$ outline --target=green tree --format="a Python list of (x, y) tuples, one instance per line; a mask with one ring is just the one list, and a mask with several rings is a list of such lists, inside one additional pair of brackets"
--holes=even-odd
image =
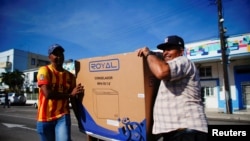
[(25, 74), (22, 72), (16, 69), (15, 71), (11, 72), (2, 73), (2, 82), (0, 83), (4, 83), (9, 86), (9, 91), (17, 92), (21, 92), (22, 87), (24, 82), (24, 78)]

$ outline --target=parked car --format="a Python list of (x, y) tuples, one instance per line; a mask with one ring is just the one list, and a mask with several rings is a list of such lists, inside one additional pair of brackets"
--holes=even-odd
[[(11, 105), (16, 104), (25, 105), (26, 103), (26, 98), (24, 94), (12, 93), (8, 93), (8, 98)], [(5, 101), (5, 97), (1, 97), (0, 100), (2, 102), (0, 102), (2, 105)]]
[(5, 95), (4, 90), (0, 90), (0, 103), (1, 105), (5, 103)]
[(0, 92), (0, 105), (5, 103), (4, 102), (3, 100), (2, 102), (2, 98), (4, 101), (5, 95), (5, 94)]

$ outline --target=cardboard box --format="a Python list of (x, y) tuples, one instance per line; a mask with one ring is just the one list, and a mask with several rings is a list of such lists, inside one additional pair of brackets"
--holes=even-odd
[(155, 95), (159, 81), (153, 76), (149, 69), (145, 59), (136, 55), (138, 53), (132, 52), (130, 53), (119, 54), (100, 57), (81, 59), (78, 64), (79, 69), (77, 73), (77, 83), (80, 83), (84, 85), (85, 91), (84, 97), (78, 107), (77, 113), (79, 122), (79, 126), (81, 130), (91, 136), (106, 140), (136, 140), (141, 141), (150, 140), (152, 137), (151, 131), (152, 125), (152, 112)]

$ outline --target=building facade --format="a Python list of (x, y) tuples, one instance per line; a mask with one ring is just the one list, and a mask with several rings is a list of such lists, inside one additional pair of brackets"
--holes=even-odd
[[(206, 108), (217, 108), (220, 110), (226, 110), (226, 103), (225, 96), (226, 98), (226, 93), (224, 85), (224, 78), (223, 63), (221, 57), (221, 53), (220, 40), (209, 40), (205, 41), (186, 44), (186, 50), (187, 57), (194, 61), (200, 73), (203, 99)], [(243, 109), (250, 108), (250, 34), (242, 34), (244, 35), (239, 35), (227, 38), (227, 48), (228, 62), (225, 61), (228, 72), (229, 94), (231, 106), (232, 110), (235, 111)]]
[[(21, 50), (15, 49), (11, 49), (6, 51), (0, 52), (0, 75), (2, 75), (2, 73), (11, 72), (12, 72), (17, 69), (18, 70), (22, 72), (26, 71), (24, 70), (35, 69), (40, 66), (48, 64), (49, 62), (48, 56), (37, 54)], [(7, 86), (3, 84), (2, 83), (1, 88), (6, 88)], [(1, 78), (0, 81), (1, 82), (2, 82)]]

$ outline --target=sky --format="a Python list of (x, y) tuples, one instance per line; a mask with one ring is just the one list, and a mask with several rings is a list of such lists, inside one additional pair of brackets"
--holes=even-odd
[[(218, 24), (218, 9), (216, 4), (216, 0), (0, 0), (0, 52), (15, 48), (43, 55), (47, 55), (49, 45), (57, 43), (64, 47), (65, 51), (65, 59), (72, 59), (76, 60), (129, 52), (133, 52), (139, 48), (146, 46), (152, 50), (156, 49), (157, 45), (164, 42), (164, 38), (170, 35), (177, 35), (182, 37), (186, 43), (190, 43), (204, 40), (219, 39)], [(223, 10), (224, 26), (227, 30), (226, 35), (231, 36), (241, 34), (250, 33), (250, 0), (222, 0)]]

